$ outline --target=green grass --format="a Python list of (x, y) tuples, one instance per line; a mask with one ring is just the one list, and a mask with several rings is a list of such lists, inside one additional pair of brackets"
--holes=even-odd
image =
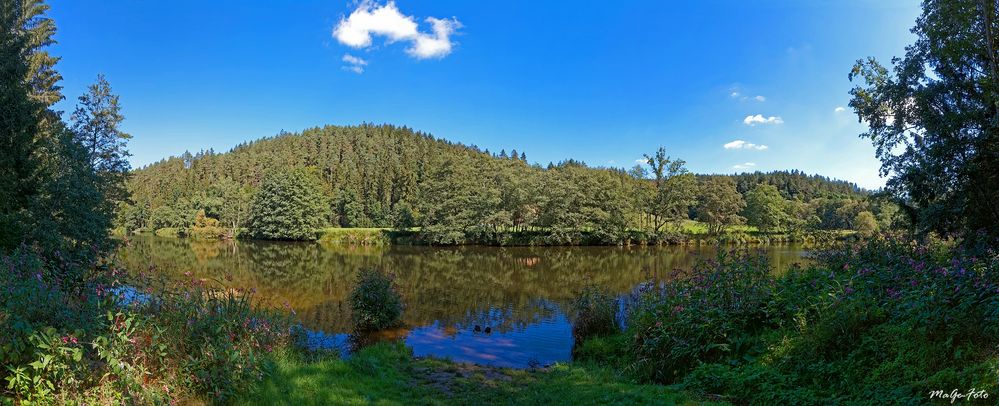
[[(706, 223), (693, 220), (684, 220), (681, 226), (681, 231), (685, 234), (697, 235), (708, 234), (708, 227)], [(747, 225), (731, 225), (725, 227), (725, 232), (728, 233), (738, 232), (747, 233), (754, 233), (759, 231), (756, 227)]]
[(589, 364), (561, 364), (542, 370), (516, 370), (459, 364), (437, 359), (413, 358), (407, 348), (400, 344), (379, 344), (360, 351), (347, 360), (333, 358), (309, 362), (300, 354), (289, 351), (276, 355), (270, 375), (253, 391), (246, 394), (240, 403), (249, 404), (305, 405), (310, 404), (376, 405), (499, 404), (569, 404), (573, 405), (620, 404), (702, 404), (685, 394), (666, 386), (634, 384), (608, 369)]
[(181, 229), (179, 228), (161, 228), (155, 230), (154, 234), (160, 237), (179, 238)]
[(319, 242), (329, 244), (362, 245), (388, 245), (392, 243), (391, 233), (393, 229), (387, 228), (337, 228), (332, 227), (319, 230)]

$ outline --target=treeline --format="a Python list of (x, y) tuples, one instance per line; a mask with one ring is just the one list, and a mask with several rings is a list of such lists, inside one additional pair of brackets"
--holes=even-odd
[[(604, 242), (618, 242), (629, 232), (646, 232), (657, 235), (684, 233), (684, 220), (695, 219), (713, 226), (711, 231), (722, 232), (726, 227), (746, 223), (770, 231), (784, 232), (811, 229), (853, 229), (859, 212), (868, 212), (883, 225), (891, 223), (891, 215), (854, 184), (804, 174), (798, 171), (733, 175), (694, 176), (684, 168), (685, 162), (667, 157), (663, 149), (648, 157), (647, 165), (633, 168), (594, 168), (573, 159), (543, 166), (528, 163), (524, 152), (494, 154), (476, 147), (453, 143), (402, 126), (368, 125), (315, 127), (298, 134), (285, 133), (240, 145), (225, 153), (207, 151), (168, 158), (132, 172), (128, 185), (133, 200), (119, 208), (117, 225), (124, 230), (175, 228), (193, 230), (196, 218), (218, 220), (217, 227), (233, 235), (245, 227), (255, 237), (303, 239), (318, 227), (369, 227), (418, 228), (426, 242), (448, 244), (492, 241), (504, 233), (534, 233), (549, 243), (578, 243), (584, 238)], [(777, 205), (762, 209), (746, 204), (746, 197), (761, 184), (774, 185), (780, 196), (763, 203)], [(755, 215), (760, 213), (780, 217), (772, 219)], [(287, 202), (306, 202), (293, 207)]]

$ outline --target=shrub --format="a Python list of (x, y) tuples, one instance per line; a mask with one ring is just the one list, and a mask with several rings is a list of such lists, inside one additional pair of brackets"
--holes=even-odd
[[(751, 258), (716, 261), (728, 271), (699, 270), (693, 276), (666, 283), (664, 288), (645, 293), (630, 313), (631, 352), (635, 354), (634, 370), (645, 380), (682, 382), (682, 387), (693, 392), (751, 404), (872, 403), (926, 404), (928, 391), (944, 388), (974, 388), (994, 394), (999, 382), (999, 255), (988, 247), (955, 246), (948, 243), (920, 244), (896, 240), (876, 239), (825, 252), (812, 267), (791, 270), (779, 277), (758, 274)], [(710, 279), (723, 274), (727, 282), (706, 292), (698, 279)]]
[(163, 372), (174, 369), (178, 385), (195, 393), (219, 400), (230, 399), (263, 377), (264, 355), (289, 342), (290, 321), (278, 313), (262, 310), (252, 304), (252, 291), (210, 287), (200, 280), (193, 280), (185, 286), (175, 290), (167, 289), (156, 293), (159, 299), (137, 307), (142, 329), (131, 335), (128, 341), (133, 342), (133, 353), (143, 354), (141, 358), (133, 358), (132, 364), (141, 364), (147, 361), (146, 352), (164, 350), (171, 354), (184, 354), (169, 360), (163, 359), (149, 364)]
[(640, 293), (628, 316), (628, 331), (634, 338), (632, 348), (636, 359), (631, 369), (641, 378), (657, 382), (673, 382), (701, 362), (718, 360), (726, 356), (745, 352), (748, 342), (739, 336), (749, 334), (769, 324), (766, 305), (771, 300), (774, 290), (774, 283), (770, 268), (764, 256), (719, 250), (718, 259), (700, 262), (689, 275), (676, 275), (660, 287), (651, 287)]
[(358, 282), (350, 297), (352, 316), (356, 328), (361, 331), (379, 330), (396, 326), (400, 324), (403, 307), (402, 300), (395, 286), (392, 278), (378, 271), (369, 269), (360, 271)]
[(575, 343), (572, 355), (574, 361), (582, 360), (595, 362), (602, 365), (611, 366), (616, 369), (626, 369), (632, 360), (630, 349), (631, 342), (628, 336), (620, 332), (616, 334), (603, 336), (592, 336), (582, 341), (578, 340)]
[(192, 225), (186, 231), (186, 235), (194, 239), (209, 240), (218, 240), (229, 236), (229, 230), (219, 226), (219, 220), (206, 216), (204, 210), (199, 210)]
[[(264, 354), (288, 342), (288, 320), (277, 313), (262, 311), (253, 305), (249, 292), (208, 288), (201, 280), (193, 280), (181, 286), (167, 285), (158, 289), (139, 292), (117, 284), (116, 280), (125, 277), (115, 267), (101, 266), (86, 271), (78, 264), (59, 265), (57, 260), (45, 261), (29, 250), (19, 250), (9, 256), (1, 257), (0, 287), (0, 377), (2, 394), (22, 403), (117, 403), (160, 404), (178, 396), (225, 401), (261, 378), (264, 371)], [(152, 281), (138, 277), (135, 284), (153, 287)], [(70, 284), (69, 274), (82, 277)], [(72, 273), (63, 267), (77, 268)]]
[(582, 290), (573, 303), (573, 308), (576, 314), (576, 319), (572, 326), (573, 330), (573, 335), (577, 343), (591, 337), (604, 336), (613, 334), (619, 331), (616, 318), (618, 301), (615, 296), (593, 285), (588, 285)]

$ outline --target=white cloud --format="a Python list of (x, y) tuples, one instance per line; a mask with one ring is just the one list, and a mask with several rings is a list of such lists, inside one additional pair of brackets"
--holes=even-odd
[(742, 102), (752, 99), (758, 102), (762, 102), (766, 101), (766, 97), (759, 95), (751, 97), (744, 95), (738, 91), (732, 91), (729, 96), (734, 99), (737, 99)]
[(354, 48), (361, 49), (372, 46), (374, 35), (385, 36), (388, 43), (403, 41), (411, 42), (410, 47), (406, 49), (407, 54), (418, 59), (441, 58), (449, 54), (454, 47), (450, 37), (462, 25), (455, 19), (442, 19), (431, 17), (425, 19), (431, 26), (431, 33), (421, 32), (415, 18), (401, 13), (393, 0), (380, 6), (371, 1), (363, 1), (348, 17), (342, 18), (333, 31), (333, 37), (343, 44)]
[(647, 159), (645, 158), (639, 158), (635, 160), (635, 162), (641, 164), (645, 164), (647, 163)]
[(425, 34), (421, 34), (416, 37), (414, 46), (406, 50), (408, 54), (419, 59), (436, 58), (441, 58), (449, 54), (452, 50), (452, 43), (449, 36), (461, 26), (457, 20), (451, 19), (439, 19), (431, 17), (426, 20), (431, 23), (434, 35), (430, 36)]
[(369, 63), (361, 58), (348, 54), (344, 54), (341, 60), (348, 65), (343, 66), (343, 69), (359, 74), (364, 73), (364, 67)]
[(747, 125), (754, 126), (758, 124), (783, 124), (782, 118), (773, 116), (765, 117), (759, 113), (755, 115), (746, 116), (743, 121)]
[(836, 113), (841, 113), (846, 111), (845, 107), (839, 106), (834, 109), (835, 114)]
[(760, 145), (752, 143), (742, 140), (735, 140), (730, 142), (723, 145), (724, 149), (743, 149), (760, 150), (764, 150), (768, 149), (768, 145)]
[(746, 162), (746, 163), (734, 165), (733, 169), (741, 170), (750, 169), (756, 166), (756, 163), (750, 162)]

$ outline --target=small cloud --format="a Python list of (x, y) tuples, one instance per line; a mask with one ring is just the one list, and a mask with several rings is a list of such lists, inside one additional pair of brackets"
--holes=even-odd
[(745, 124), (750, 126), (754, 126), (758, 124), (762, 124), (766, 125), (771, 124), (776, 125), (783, 124), (782, 118), (773, 116), (765, 117), (760, 114), (746, 116), (743, 120)]
[(348, 54), (344, 54), (341, 60), (347, 64), (341, 68), (359, 74), (364, 73), (364, 67), (369, 63), (361, 58)]
[(462, 26), (455, 18), (445, 19), (429, 17), (424, 20), (431, 25), (431, 33), (421, 32), (415, 18), (401, 13), (393, 0), (381, 6), (372, 1), (362, 1), (350, 15), (341, 19), (333, 31), (333, 37), (342, 44), (358, 49), (369, 48), (373, 43), (373, 35), (385, 36), (388, 44), (401, 41), (410, 42), (410, 47), (406, 49), (407, 54), (418, 59), (441, 58), (449, 54), (454, 46), (450, 36)]
[(646, 158), (639, 158), (634, 161), (637, 163), (642, 164), (646, 164), (648, 162)]
[(768, 145), (760, 145), (752, 143), (747, 142), (743, 140), (735, 140), (725, 144), (722, 146), (726, 149), (743, 149), (760, 150), (764, 150), (768, 149)]
[(835, 114), (836, 113), (841, 113), (846, 111), (845, 107), (839, 106), (834, 109)]
[(741, 170), (750, 169), (756, 166), (756, 163), (750, 162), (746, 162), (746, 163), (734, 165), (733, 169)]
[(730, 98), (739, 100), (740, 102), (744, 102), (750, 100), (756, 101), (758, 102), (762, 102), (766, 101), (766, 97), (761, 95), (751, 96), (745, 95), (738, 90), (738, 88), (733, 88), (730, 94)]

